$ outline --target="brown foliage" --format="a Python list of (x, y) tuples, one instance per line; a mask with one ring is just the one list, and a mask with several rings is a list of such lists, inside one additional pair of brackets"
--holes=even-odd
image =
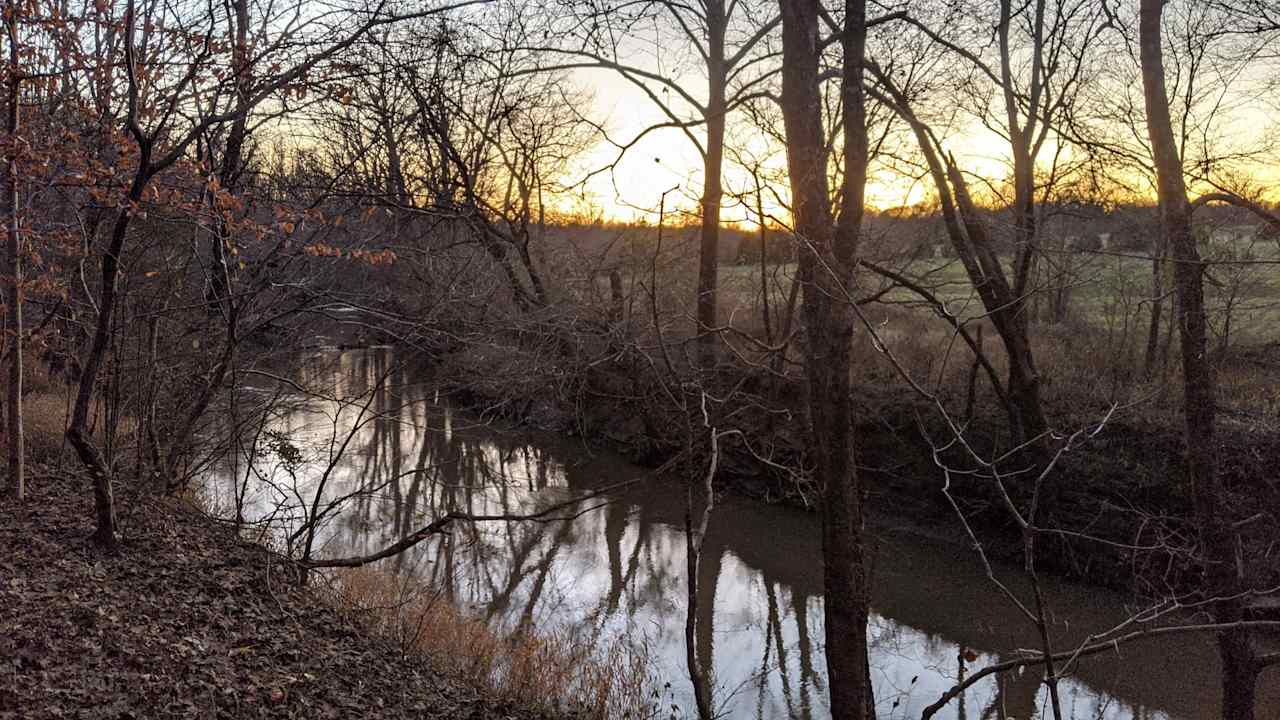
[(641, 718), (656, 715), (658, 698), (646, 647), (624, 636), (601, 644), (593, 632), (571, 629), (546, 631), (523, 628), (504, 636), (481, 619), (470, 617), (436, 591), (369, 566), (334, 572), (328, 586), (331, 599), (337, 606), (363, 620), (367, 627), (396, 643), (404, 653), (426, 657), (433, 666), (456, 680), (477, 684), (487, 695), (513, 705), (539, 709), (552, 714), (571, 713), (576, 717), (606, 720), (612, 718)]

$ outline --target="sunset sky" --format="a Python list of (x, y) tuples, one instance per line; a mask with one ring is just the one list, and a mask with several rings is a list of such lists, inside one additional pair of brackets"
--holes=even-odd
[[(602, 209), (609, 219), (625, 221), (646, 218), (654, 220), (662, 193), (677, 188), (667, 195), (667, 209), (689, 210), (697, 205), (702, 189), (702, 161), (696, 149), (681, 130), (666, 128), (650, 133), (627, 151), (613, 171), (594, 174), (586, 185), (587, 201)], [(665, 116), (641, 91), (609, 70), (578, 71), (574, 81), (594, 92), (596, 116), (604, 120), (614, 142), (628, 142), (646, 127), (665, 120)], [(928, 189), (883, 177), (881, 182), (872, 181), (868, 188), (868, 204), (878, 208), (894, 207), (924, 200)], [(765, 146), (762, 134), (740, 122), (729, 130), (729, 143), (754, 145), (748, 149), (772, 172), (785, 176), (785, 156), (781, 148)], [(755, 212), (735, 205), (730, 193), (752, 192), (755, 186), (749, 174), (726, 158), (724, 171), (726, 195), (724, 221), (755, 223)], [(615, 161), (619, 150), (608, 142), (601, 142), (586, 155), (570, 177), (576, 180)], [(984, 136), (987, 147), (980, 147), (975, 133), (974, 160), (980, 163), (979, 169), (1002, 175), (1004, 171), (996, 157), (1000, 146)], [(686, 85), (694, 95), (705, 93), (705, 79), (696, 76), (687, 78)], [(786, 215), (776, 203), (765, 202), (765, 213)]]
[[(702, 185), (701, 157), (685, 135), (675, 128), (654, 131), (628, 150), (612, 171), (599, 171), (617, 158), (618, 149), (603, 140), (581, 159), (566, 179), (576, 182), (596, 170), (585, 186), (585, 204), (615, 221), (655, 220), (661, 194), (674, 188), (667, 196), (666, 210), (688, 211), (696, 208)], [(603, 121), (615, 142), (629, 142), (639, 131), (666, 118), (659, 109), (639, 90), (611, 70), (579, 70), (572, 80), (594, 93), (594, 118)], [(964, 169), (997, 182), (1008, 175), (1006, 140), (974, 124), (953, 134), (945, 145), (956, 155)], [(918, 203), (932, 196), (932, 186), (883, 171), (869, 179), (867, 201), (872, 208), (883, 209)], [(1264, 101), (1245, 98), (1222, 134), (1226, 141), (1246, 141), (1274, 127), (1271, 109)], [(785, 178), (785, 156), (780, 148), (767, 145), (760, 132), (731, 117), (728, 144), (749, 146), (752, 156), (765, 159), (764, 165), (779, 178)], [(750, 176), (726, 157), (724, 169), (726, 199), (723, 217), (725, 224), (755, 225), (756, 212), (735, 204), (732, 194), (752, 191), (754, 186)], [(1256, 181), (1270, 188), (1280, 179), (1280, 169), (1274, 163), (1250, 169)], [(684, 78), (683, 84), (696, 97), (705, 94), (705, 78), (695, 74)], [(765, 202), (765, 212), (785, 218), (786, 212), (776, 202)], [(1146, 194), (1145, 179), (1134, 178), (1132, 192)], [(785, 186), (777, 189), (785, 196)]]

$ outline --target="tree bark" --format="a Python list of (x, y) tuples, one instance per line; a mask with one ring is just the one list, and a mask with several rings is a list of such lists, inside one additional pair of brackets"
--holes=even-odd
[[(1184, 422), (1188, 472), (1204, 556), (1206, 597), (1219, 598), (1208, 606), (1215, 622), (1232, 623), (1243, 618), (1242, 580), (1235, 551), (1238, 533), (1226, 515), (1225, 490), (1218, 469), (1215, 440), (1215, 375), (1207, 351), (1207, 327), (1203, 283), (1204, 267), (1192, 231), (1191, 210), (1168, 104), (1162, 53), (1162, 0), (1140, 0), (1140, 53), (1148, 130), (1155, 168), (1163, 230), (1174, 265), (1174, 283), (1183, 374)], [(1226, 720), (1254, 720), (1257, 677), (1261, 668), (1250, 630), (1238, 627), (1218, 633), (1218, 647), (1222, 665), (1222, 717)]]
[(865, 0), (847, 0), (842, 97), (844, 105), (845, 173), (839, 222), (833, 223), (826, 173), (828, 157), (823, 138), (819, 69), (818, 5), (814, 0), (780, 1), (783, 21), (783, 78), (782, 103), (796, 232), (802, 244), (799, 261), (807, 391), (809, 453), (822, 496), (826, 650), (832, 715), (839, 720), (864, 720), (875, 715), (869, 676), (866, 638), (869, 597), (863, 538), (862, 489), (854, 460), (853, 409), (850, 394), (850, 351), (854, 314), (847, 296), (856, 262), (866, 179), (867, 145), (862, 84), (865, 37)]
[(705, 368), (715, 363), (718, 292), (718, 257), (722, 195), (722, 171), (727, 112), (725, 40), (727, 19), (723, 0), (711, 0), (705, 3), (708, 38), (708, 100), (706, 116), (707, 137), (704, 170), (697, 297), (698, 341), (700, 361)]
[[(91, 344), (84, 362), (70, 424), (66, 433), (67, 439), (90, 474), (94, 492), (96, 528), (93, 539), (101, 548), (114, 551), (116, 530), (114, 500), (110, 470), (92, 438), (88, 428), (89, 417), (98, 378), (111, 338), (111, 322), (116, 304), (116, 290), (119, 271), (119, 257), (122, 252), (132, 215), (128, 205), (121, 209), (113, 226), (109, 246), (102, 259), (102, 288), (97, 321)], [(141, 188), (146, 185), (139, 175), (135, 180), (129, 199), (136, 204), (141, 198)]]
[[(244, 148), (249, 136), (248, 107), (250, 100), (251, 65), (247, 34), (249, 21), (247, 0), (234, 0), (231, 4), (234, 16), (232, 60), (235, 83), (237, 115), (230, 124), (217, 177), (222, 190), (233, 193), (242, 177)], [(228, 252), (231, 242), (229, 225), (219, 214), (209, 238), (210, 254), (211, 305), (219, 311), (228, 323), (232, 322), (231, 265), (228, 260)]]
[(12, 334), (12, 348), (9, 353), (9, 378), (7, 404), (8, 461), (10, 481), (17, 500), (25, 498), (24, 432), (22, 398), (24, 339), (22, 298), (22, 283), (18, 149), (20, 73), (17, 24), (18, 3), (10, 0), (6, 4), (6, 23), (9, 48), (8, 81), (7, 134), (9, 143), (4, 172), (3, 199), (8, 235), (6, 259), (9, 278), (6, 300), (9, 312), (9, 329)]
[(1153, 246), (1151, 281), (1151, 306), (1144, 360), (1144, 375), (1149, 380), (1154, 378), (1159, 354), (1160, 326), (1164, 301), (1163, 271), (1166, 248), (1162, 229)]
[[(948, 170), (955, 193), (956, 201), (969, 241), (968, 245), (958, 244), (959, 252), (971, 251), (976, 257), (976, 265), (980, 275), (970, 277), (976, 285), (987, 286), (987, 293), (978, 292), (1006, 348), (1009, 361), (1007, 391), (1012, 410), (1010, 417), (1013, 427), (1012, 436), (1016, 445), (1032, 442), (1045, 435), (1048, 429), (1040, 394), (1040, 377), (1035, 365), (1023, 295), (1017, 289), (1018, 284), (1025, 284), (1018, 275), (1012, 288), (1005, 275), (991, 242), (987, 226), (981, 217), (960, 171), (953, 162), (948, 161)], [(1041, 443), (1036, 442), (1031, 449), (1035, 451)]]

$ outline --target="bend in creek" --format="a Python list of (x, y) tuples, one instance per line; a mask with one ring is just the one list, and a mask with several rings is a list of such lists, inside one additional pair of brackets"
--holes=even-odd
[[(333, 459), (332, 448), (350, 434), (352, 441), (330, 470), (326, 498), (352, 494), (356, 499), (324, 526), (317, 542), (323, 555), (373, 553), (447, 511), (493, 514), (528, 512), (647, 472), (612, 455), (554, 435), (502, 430), (455, 413), (436, 392), (427, 373), (417, 374), (407, 365), (393, 367), (387, 351), (356, 351), (317, 357), (300, 371), (308, 382), (323, 379), (334, 394), (372, 392), (371, 408), (360, 421), (356, 406), (309, 399), (269, 422), (270, 436), (300, 450), (290, 477), (305, 498)], [(644, 637), (659, 667), (690, 714), (692, 703), (685, 666), (685, 490), (676, 483), (649, 479), (590, 501), (607, 505), (562, 522), (467, 524), (385, 562), (385, 566), (432, 584), (456, 604), (505, 630), (527, 625), (611, 636)], [(819, 718), (828, 716), (823, 652), (822, 576), (817, 515), (722, 496), (713, 511), (701, 566), (697, 653), (711, 673), (718, 707), (732, 718)], [(994, 589), (971, 551), (905, 532), (873, 531), (872, 669), (880, 718), (915, 717), (955, 681), (965, 654), (967, 673), (1015, 656), (1017, 648), (1036, 647), (1035, 631)], [(1195, 720), (1217, 716), (1218, 662), (1211, 641), (1201, 636), (1178, 636), (1134, 644), (1082, 660), (1062, 682), (1063, 707), (1073, 718), (1162, 718)], [(1128, 616), (1124, 600), (1111, 592), (1050, 579), (1045, 584), (1060, 649)], [(939, 718), (1040, 717), (1047, 711), (1038, 672), (1029, 670), (980, 683), (940, 714)], [(263, 476), (249, 483), (244, 513), (249, 521), (270, 516), (292, 501), (279, 486), (281, 457), (266, 451), (254, 463)], [(239, 457), (211, 475), (205, 487), (225, 506), (246, 473)], [(1280, 687), (1273, 681), (1260, 687), (1259, 708), (1280, 706)], [(997, 568), (1016, 590), (1021, 587), (1017, 568)]]

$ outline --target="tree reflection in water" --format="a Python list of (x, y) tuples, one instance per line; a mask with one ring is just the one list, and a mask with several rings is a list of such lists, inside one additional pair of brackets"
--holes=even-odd
[[(389, 351), (375, 350), (320, 357), (305, 366), (298, 382), (350, 397), (373, 391), (374, 419), (358, 429), (350, 449), (336, 461), (325, 497), (352, 496), (352, 501), (317, 533), (319, 552), (332, 555), (364, 554), (394, 543), (444, 512), (526, 513), (644, 472), (605, 452), (591, 451), (573, 439), (502, 429), (454, 412), (426, 373), (396, 362)], [(607, 496), (610, 503), (570, 521), (455, 525), (449, 534), (427, 541), (386, 562), (388, 568), (431, 585), (452, 603), (508, 632), (530, 627), (567, 629), (593, 639), (626, 634), (649, 642), (664, 673), (693, 713), (684, 670), (684, 488), (656, 479)], [(716, 705), (735, 718), (825, 718), (821, 576), (816, 519), (805, 513), (728, 498), (718, 501), (702, 553), (696, 654), (712, 676)], [(1012, 657), (1018, 648), (1034, 644), (989, 588), (981, 570), (963, 550), (885, 529), (877, 532), (872, 630), (872, 665), (880, 718), (914, 717), (956, 679), (958, 651), (966, 647), (978, 654), (970, 669)], [(1067, 712), (1075, 718), (1210, 718), (1216, 713), (1216, 659), (1212, 646), (1195, 637), (1130, 645), (1121, 656), (1103, 654), (1089, 659), (1062, 686)], [(316, 399), (273, 420), (272, 429), (304, 451), (295, 495), (272, 490), (264, 481), (250, 488), (243, 513), (249, 520), (266, 517), (310, 493), (330, 453), (331, 438), (349, 431), (355, 414), (339, 412), (337, 401)], [(1040, 718), (1045, 700), (1037, 673), (1029, 671), (978, 686), (942, 716), (972, 718)], [(1055, 632), (1074, 639), (1125, 613), (1120, 599), (1098, 590), (1049, 581), (1055, 607), (1070, 609)], [(236, 483), (229, 469), (209, 480), (210, 491), (229, 505)], [(1262, 688), (1261, 707), (1280, 702), (1280, 692), (1272, 685)], [(270, 473), (272, 457), (258, 457), (255, 462)]]

